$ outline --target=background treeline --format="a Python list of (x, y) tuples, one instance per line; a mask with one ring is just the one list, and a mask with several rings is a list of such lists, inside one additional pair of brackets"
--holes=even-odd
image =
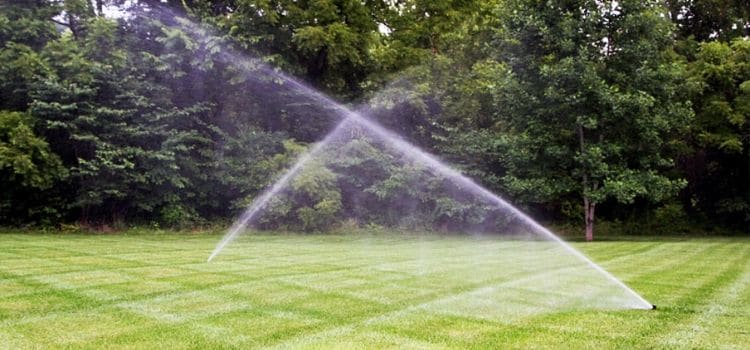
[[(593, 234), (593, 221), (621, 223), (627, 231), (669, 232), (718, 228), (750, 233), (750, 41), (750, 8), (745, 1), (725, 0), (696, 1), (426, 0), (361, 1), (347, 0), (166, 0), (0, 0), (0, 225), (54, 225), (71, 221), (93, 226), (128, 223), (172, 225), (193, 225), (232, 218), (313, 142), (318, 140), (332, 127), (329, 110), (272, 80), (259, 78), (258, 69), (238, 64), (237, 55), (248, 55), (299, 78), (339, 100), (355, 105), (413, 142), (456, 165), (489, 188), (526, 207), (534, 216), (561, 223), (586, 224), (587, 234)], [(180, 15), (202, 24), (197, 29), (175, 22)]]

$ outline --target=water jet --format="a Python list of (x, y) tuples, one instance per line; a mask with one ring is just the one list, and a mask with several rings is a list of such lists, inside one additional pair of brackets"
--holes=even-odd
[[(338, 215), (345, 219), (373, 220), (373, 210), (388, 211), (388, 225), (412, 227), (416, 225), (455, 227), (506, 234), (513, 239), (518, 236), (528, 237), (538, 245), (520, 245), (530, 253), (502, 267), (512, 272), (530, 271), (528, 276), (502, 286), (507, 289), (522, 288), (528, 293), (539, 293), (540, 305), (550, 308), (559, 308), (568, 305), (588, 305), (592, 307), (650, 309), (655, 307), (609, 272), (507, 201), (447, 164), (369, 118), (363, 110), (354, 110), (302, 82), (259, 61), (227, 48), (217, 58), (243, 72), (249, 81), (256, 83), (263, 89), (269, 81), (279, 84), (292, 98), (289, 103), (303, 103), (315, 109), (317, 113), (327, 113), (334, 121), (334, 127), (305, 153), (269, 187), (254, 199), (213, 250), (207, 260), (212, 261), (234, 240), (249, 228), (298, 226), (306, 229)], [(205, 39), (205, 30), (192, 22), (181, 20), (177, 24), (199, 41)], [(287, 105), (276, 105), (269, 101), (266, 109), (284, 109)], [(438, 217), (425, 225), (424, 213)], [(528, 266), (538, 266), (535, 271)]]

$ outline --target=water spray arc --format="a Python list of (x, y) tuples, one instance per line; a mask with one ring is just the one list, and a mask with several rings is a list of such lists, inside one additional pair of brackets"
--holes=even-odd
[(229, 243), (246, 228), (249, 222), (254, 219), (259, 212), (264, 206), (288, 184), (291, 179), (303, 169), (305, 165), (319, 153), (349, 121), (344, 120), (330, 133), (326, 137), (325, 139), (318, 143), (310, 150), (302, 155), (292, 167), (285, 173), (269, 188), (258, 197), (252, 203), (243, 213), (239, 219), (235, 222), (215, 248), (207, 260), (210, 263), (223, 249)]
[(411, 152), (407, 153), (442, 174), (452, 179), (461, 184), (466, 185), (466, 189), (471, 191), (497, 204), (498, 206), (511, 212), (516, 216), (520, 218), (528, 225), (544, 235), (548, 238), (562, 245), (565, 250), (582, 260), (592, 268), (602, 274), (620, 287), (624, 289), (640, 302), (640, 307), (644, 309), (650, 309), (654, 306), (614, 276), (557, 236), (524, 213), (497, 195), (489, 191), (461, 173), (439, 161), (438, 159), (406, 141), (379, 125), (367, 119), (356, 113), (351, 112), (351, 118), (386, 139), (393, 142), (399, 148), (408, 148)]
[(296, 174), (322, 149), (326, 146), (345, 125), (351, 123), (366, 128), (392, 143), (396, 148), (409, 149), (405, 154), (435, 170), (441, 174), (463, 185), (468, 190), (491, 201), (500, 207), (511, 212), (547, 238), (558, 243), (567, 251), (583, 261), (589, 266), (626, 291), (639, 302), (638, 308), (649, 309), (656, 308), (650, 303), (614, 276), (544, 227), (500, 197), (479, 185), (472, 180), (441, 162), (436, 158), (404, 140), (402, 138), (358, 113), (339, 105), (340, 109), (345, 112), (346, 118), (323, 140), (314, 146), (309, 152), (302, 156), (294, 166), (285, 174), (266, 192), (255, 201), (228, 232), (207, 260), (210, 261), (218, 255), (222, 249), (244, 230), (248, 223), (261, 208), (282, 188), (287, 185), (290, 179)]
[[(281, 192), (290, 182), (299, 173), (334, 140), (348, 126), (356, 126), (367, 130), (401, 151), (404, 156), (427, 167), (436, 173), (459, 185), (465, 190), (510, 213), (547, 240), (557, 243), (568, 253), (605, 278), (613, 285), (625, 292), (633, 301), (628, 307), (639, 309), (651, 309), (656, 308), (641, 296), (610, 273), (508, 202), (444, 163), (437, 158), (405, 140), (400, 136), (371, 120), (361, 112), (355, 111), (337, 102), (331, 98), (299, 81), (260, 62), (228, 50), (218, 58), (235, 64), (247, 74), (255, 77), (259, 74), (279, 82), (317, 104), (330, 110), (340, 121), (325, 137), (297, 159), (296, 163), (290, 168), (271, 186), (255, 199), (228, 231), (212, 252), (208, 258), (209, 262), (216, 258), (228, 244), (241, 234), (271, 200)], [(190, 22), (182, 22), (180, 26), (196, 35), (201, 36), (205, 31)]]

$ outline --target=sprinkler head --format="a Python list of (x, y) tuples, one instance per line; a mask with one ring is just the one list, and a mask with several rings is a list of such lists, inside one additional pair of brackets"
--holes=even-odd
[(652, 310), (656, 310), (657, 308), (657, 306), (652, 304), (651, 307)]

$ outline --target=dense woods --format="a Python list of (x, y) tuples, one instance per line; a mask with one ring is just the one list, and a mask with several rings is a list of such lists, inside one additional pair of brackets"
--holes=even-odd
[[(750, 232), (750, 15), (750, 7), (744, 1), (722, 0), (701, 1), (423, 0), (230, 0), (214, 1), (192, 0), (0, 0), (0, 225), (57, 225), (71, 222), (89, 226), (132, 224), (187, 226), (232, 219), (305, 149), (325, 135), (332, 125), (325, 108), (285, 90), (280, 82), (261, 80), (250, 69), (233, 63), (231, 57), (252, 57), (296, 77), (337, 100), (369, 111), (370, 116), (428, 151), (437, 154), (484, 185), (546, 221), (580, 226), (591, 239), (595, 221), (612, 223), (624, 230), (672, 233), (698, 228)], [(184, 17), (199, 25), (179, 25)], [(270, 101), (284, 109), (268, 109)]]

